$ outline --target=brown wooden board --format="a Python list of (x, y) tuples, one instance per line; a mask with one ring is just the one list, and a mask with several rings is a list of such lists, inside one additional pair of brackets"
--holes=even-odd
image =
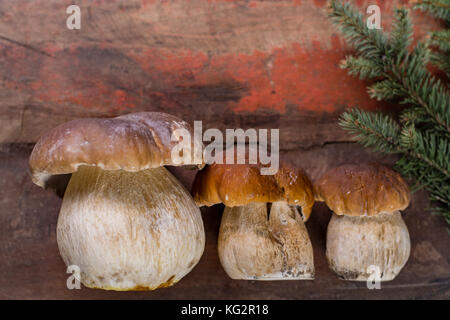
[[(68, 120), (84, 117), (108, 117), (136, 111), (165, 111), (190, 121), (203, 120), (203, 128), (280, 128), (280, 145), (283, 157), (304, 168), (313, 179), (339, 163), (375, 160), (390, 164), (396, 159), (372, 153), (350, 142), (350, 137), (336, 125), (338, 116), (346, 108), (355, 106), (397, 114), (400, 106), (368, 99), (365, 82), (348, 76), (337, 64), (351, 51), (327, 17), (326, 0), (231, 1), (227, 0), (156, 1), (142, 0), (80, 1), (82, 16), (82, 30), (67, 30), (65, 9), (74, 1), (64, 0), (15, 0), (0, 3), (0, 299), (94, 299), (341, 299), (450, 298), (449, 235), (444, 220), (429, 213), (426, 193), (415, 193), (411, 206), (405, 212), (405, 220), (410, 232), (412, 244), (411, 258), (396, 280), (382, 284), (382, 290), (368, 290), (364, 283), (342, 282), (327, 268), (325, 257), (325, 235), (330, 212), (323, 204), (317, 204), (307, 225), (314, 248), (316, 279), (312, 281), (233, 281), (226, 276), (217, 258), (216, 241), (223, 206), (202, 209), (207, 241), (204, 255), (193, 271), (173, 287), (150, 292), (109, 292), (84, 288), (77, 290), (67, 290), (65, 267), (57, 248), (55, 230), (61, 199), (50, 190), (43, 190), (33, 185), (27, 172), (27, 160), (33, 145), (44, 131)], [(403, 4), (410, 7), (412, 1), (354, 0), (361, 11), (374, 2), (381, 7), (383, 29), (388, 30), (394, 8)], [(439, 25), (426, 15), (413, 11), (415, 38), (421, 37)], [(196, 172), (171, 168), (188, 189)]]
[[(412, 246), (410, 259), (400, 274), (394, 281), (382, 283), (382, 290), (368, 290), (365, 283), (346, 282), (338, 279), (327, 266), (325, 254), (325, 238), (330, 212), (321, 202), (315, 205), (312, 216), (306, 224), (313, 244), (316, 273), (315, 281), (238, 281), (229, 279), (221, 267), (217, 253), (216, 244), (223, 205), (201, 209), (206, 231), (206, 244), (205, 251), (198, 265), (175, 286), (150, 292), (117, 292), (89, 289), (84, 287), (80, 290), (69, 290), (66, 286), (66, 268), (58, 252), (55, 231), (61, 199), (50, 190), (43, 190), (32, 183), (27, 172), (27, 160), (32, 145), (3, 146), (0, 156), (0, 189), (2, 193), (0, 209), (0, 299), (219, 299), (430, 299), (450, 299), (449, 237), (446, 225), (442, 218), (430, 214), (425, 194), (421, 192), (414, 194), (411, 205), (403, 214), (410, 233)], [(376, 160), (389, 165), (394, 159), (371, 153), (352, 143), (338, 144), (329, 144), (323, 147), (285, 152), (281, 156), (295, 165), (304, 167), (314, 179), (330, 167), (351, 161), (356, 162)], [(196, 172), (180, 168), (170, 169), (188, 189)]]
[[(336, 27), (327, 18), (326, 0), (231, 1), (227, 0), (157, 1), (134, 0), (122, 1), (81, 1), (81, 30), (67, 30), (66, 25), (68, 0), (30, 1), (29, 0), (0, 1), (0, 143), (33, 143), (47, 129), (68, 120), (81, 117), (110, 116), (144, 110), (158, 110), (176, 114), (188, 121), (203, 120), (205, 127), (226, 128), (282, 128), (281, 137), (285, 149), (337, 141), (347, 141), (348, 137), (336, 124), (337, 117), (345, 108), (357, 106), (371, 110), (377, 109), (395, 112), (400, 107), (369, 99), (365, 90), (366, 83), (346, 75), (345, 71), (339, 69), (338, 64), (350, 51)], [(389, 30), (393, 10), (402, 3), (410, 7), (410, 1), (359, 0), (354, 2), (363, 13), (368, 4), (378, 3), (382, 12), (382, 28)], [(413, 14), (416, 38), (424, 36), (426, 31), (436, 27), (435, 21), (415, 10)]]

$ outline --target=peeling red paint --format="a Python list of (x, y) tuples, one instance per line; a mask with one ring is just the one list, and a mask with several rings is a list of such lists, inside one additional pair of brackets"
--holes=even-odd
[(328, 2), (328, 0), (314, 0), (314, 4), (318, 7), (322, 7), (326, 5)]
[[(367, 97), (364, 83), (357, 79), (351, 78), (337, 66), (344, 55), (338, 36), (333, 36), (329, 39), (334, 46), (331, 50), (323, 49), (318, 41), (314, 41), (311, 49), (305, 49), (295, 43), (288, 47), (276, 48), (270, 52), (256, 51), (252, 54), (228, 54), (209, 57), (205, 53), (186, 50), (175, 52), (158, 49), (147, 49), (128, 56), (139, 64), (143, 72), (157, 79), (157, 83), (141, 84), (142, 88), (138, 93), (115, 87), (99, 74), (92, 71), (80, 61), (79, 52), (72, 48), (65, 52), (52, 48), (51, 53), (57, 56), (66, 54), (70, 56), (62, 67), (54, 69), (46, 56), (39, 72), (39, 79), (29, 83), (15, 82), (17, 89), (36, 91), (36, 97), (42, 101), (65, 102), (82, 106), (86, 108), (114, 113), (130, 110), (142, 104), (142, 98), (157, 97), (162, 106), (168, 108), (177, 107), (177, 102), (172, 99), (172, 90), (181, 90), (187, 101), (196, 101), (197, 92), (189, 89), (206, 87), (216, 84), (234, 86), (235, 82), (244, 89), (245, 94), (237, 101), (227, 101), (225, 106), (237, 112), (252, 112), (261, 108), (273, 110), (282, 113), (286, 112), (287, 106), (295, 106), (299, 111), (334, 112), (346, 106), (358, 105), (367, 109), (374, 109), (378, 104)], [(16, 47), (13, 53), (17, 56), (26, 54)], [(18, 68), (13, 71), (19, 73), (24, 68)]]
[[(211, 99), (208, 103), (214, 107), (227, 108), (236, 112), (253, 112), (259, 109), (267, 109), (283, 114), (289, 109), (320, 113), (337, 112), (348, 106), (358, 106), (368, 109), (378, 108), (380, 104), (368, 98), (366, 91), (366, 83), (348, 76), (345, 71), (339, 69), (338, 64), (345, 57), (346, 49), (338, 31), (328, 39), (308, 40), (309, 44), (293, 42), (266, 50), (255, 50), (250, 53), (241, 53), (231, 50), (227, 53), (213, 54), (207, 51), (179, 47), (173, 48), (145, 46), (127, 47), (120, 42), (99, 41), (95, 43), (77, 42), (62, 45), (55, 42), (48, 42), (40, 49), (52, 57), (33, 52), (23, 47), (5, 43), (0, 49), (7, 70), (4, 82), (6, 87), (28, 93), (34, 98), (46, 102), (67, 103), (112, 114), (123, 112), (144, 106), (149, 101), (156, 102), (164, 108), (175, 108), (181, 104), (194, 105), (200, 100)], [(199, 39), (212, 42), (221, 39), (215, 33), (182, 34), (182, 40)], [(156, 23), (151, 30), (164, 37), (175, 38), (181, 36), (178, 30), (164, 29), (165, 25)], [(204, 92), (214, 86), (239, 93), (226, 100), (215, 99), (214, 94), (220, 95), (220, 90)], [(303, 1), (295, 0), (287, 3), (271, 3), (272, 6), (312, 5)], [(375, 1), (385, 12), (392, 11), (392, 3), (385, 1)], [(326, 0), (314, 0), (313, 5), (325, 11)], [(249, 8), (263, 7), (263, 2), (251, 1), (246, 3)], [(390, 22), (390, 14), (382, 18), (382, 24), (388, 30)], [(154, 0), (142, 0), (142, 7), (156, 5)], [(416, 27), (415, 34), (422, 36), (425, 31)], [(368, 1), (355, 0), (360, 7)], [(173, 9), (168, 1), (163, 10)], [(122, 71), (124, 65), (136, 69)], [(89, 58), (92, 53), (98, 54), (96, 59)], [(236, 2), (225, 0), (218, 0), (218, 2)], [(108, 2), (100, 0), (100, 5)]]
[(299, 44), (294, 44), (289, 48), (278, 48), (268, 53), (256, 51), (251, 55), (239, 54), (231, 54), (215, 56), (208, 61), (208, 57), (201, 53), (184, 52), (180, 54), (166, 53), (158, 53), (152, 50), (135, 58), (146, 72), (166, 75), (160, 80), (165, 82), (167, 87), (200, 87), (209, 85), (213, 83), (239, 83), (244, 87), (248, 89), (248, 93), (237, 102), (230, 101), (227, 106), (236, 111), (254, 111), (260, 108), (272, 109), (284, 113), (287, 105), (295, 105), (300, 110), (333, 112), (345, 105), (358, 105), (370, 109), (375, 108), (376, 102), (368, 99), (365, 89), (365, 84), (359, 80), (350, 78), (344, 70), (339, 69), (338, 65), (345, 55), (342, 51), (339, 38), (333, 35), (330, 40), (333, 45), (333, 50), (323, 50), (318, 42), (314, 42), (312, 52), (302, 48)]

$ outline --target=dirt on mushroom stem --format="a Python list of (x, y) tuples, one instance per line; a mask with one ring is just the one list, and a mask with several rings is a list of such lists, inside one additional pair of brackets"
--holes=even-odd
[(403, 220), (399, 211), (389, 213), (383, 213), (373, 216), (350, 216), (333, 214), (328, 226), (326, 255), (331, 269), (333, 269), (340, 278), (344, 280), (361, 281), (367, 281), (375, 271), (370, 268), (376, 267), (380, 281), (389, 281), (394, 279), (400, 272), (408, 260), (410, 253), (410, 240), (408, 230)]
[(103, 170), (95, 166), (80, 166), (72, 176), (66, 191), (58, 220), (57, 231), (57, 240), (61, 255), (66, 265), (78, 265), (81, 271), (81, 282), (88, 287), (122, 291), (143, 289), (148, 290), (171, 285), (177, 282), (197, 264), (204, 250), (205, 240), (203, 224), (200, 212), (189, 194), (177, 179), (163, 167), (133, 172), (121, 170)]
[(252, 203), (237, 207), (225, 207), (219, 233), (218, 245), (219, 257), (224, 268), (228, 275), (234, 279), (263, 280), (285, 280), (314, 279), (313, 249), (305, 225), (295, 206), (282, 202), (272, 203)]

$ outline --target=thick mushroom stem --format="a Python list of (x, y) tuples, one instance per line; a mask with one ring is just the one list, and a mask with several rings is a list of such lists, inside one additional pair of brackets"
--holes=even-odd
[(107, 171), (94, 166), (81, 166), (72, 176), (64, 196), (57, 227), (57, 240), (61, 255), (67, 266), (74, 265), (79, 266), (81, 273), (81, 282), (88, 287), (110, 290), (151, 290), (172, 285), (188, 273), (198, 262), (204, 249), (205, 235), (200, 211), (189, 194), (177, 179), (163, 167), (135, 172), (129, 172), (121, 170)]
[(393, 280), (407, 262), (410, 252), (410, 240), (407, 228), (399, 211), (392, 213), (384, 213), (373, 216), (340, 216), (333, 214), (328, 226), (326, 255), (331, 269), (337, 273), (339, 277), (345, 280), (360, 281), (375, 280), (379, 277), (380, 282)]
[(226, 272), (233, 279), (266, 280), (281, 280), (314, 279), (313, 249), (306, 228), (296, 208), (283, 202), (275, 202), (271, 205), (264, 203), (253, 203), (238, 207), (225, 207), (219, 232), (218, 249), (220, 261)]

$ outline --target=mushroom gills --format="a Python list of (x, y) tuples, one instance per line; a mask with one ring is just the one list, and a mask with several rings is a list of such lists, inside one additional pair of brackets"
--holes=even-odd
[(314, 279), (313, 249), (305, 226), (295, 207), (284, 202), (274, 202), (270, 207), (265, 203), (252, 203), (238, 207), (225, 207), (219, 232), (218, 249), (220, 261), (226, 272), (233, 279), (264, 280), (281, 280)]
[(176, 178), (163, 167), (133, 172), (121, 170), (107, 171), (94, 166), (80, 166), (72, 176), (64, 196), (57, 227), (57, 240), (61, 255), (67, 266), (75, 265), (80, 268), (81, 281), (85, 286), (109, 290), (149, 290), (172, 285), (181, 279), (197, 264), (204, 250), (205, 236), (201, 214), (190, 195)]
[(410, 240), (407, 228), (399, 211), (392, 213), (383, 213), (373, 216), (340, 216), (333, 214), (328, 226), (326, 255), (331, 269), (335, 271), (341, 279), (356, 281), (376, 280), (385, 281), (393, 280), (399, 273), (408, 260), (410, 252)]

